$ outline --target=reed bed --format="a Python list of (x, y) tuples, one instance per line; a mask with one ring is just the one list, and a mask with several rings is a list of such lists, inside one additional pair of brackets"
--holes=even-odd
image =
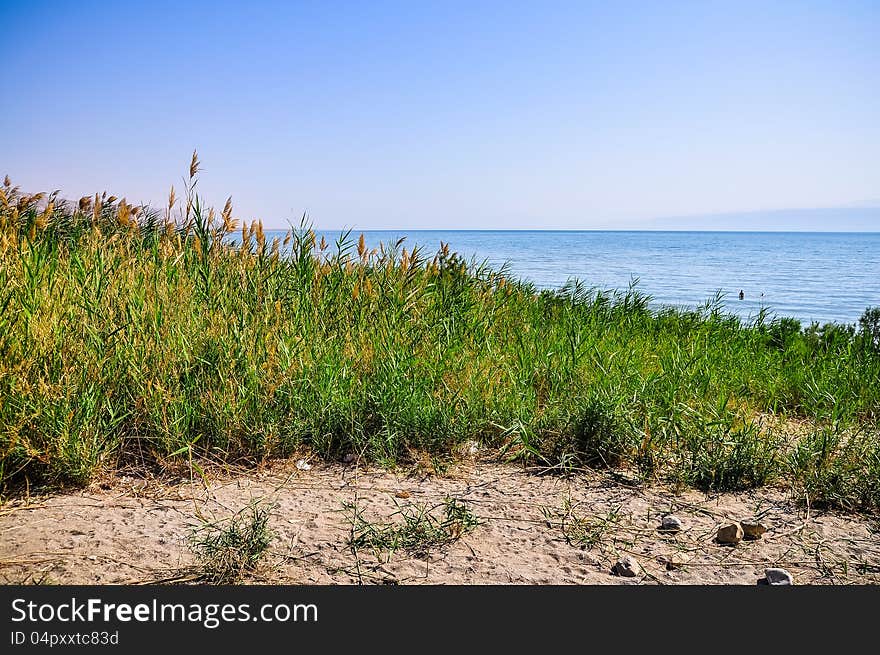
[(238, 223), (229, 201), (220, 213), (205, 207), (196, 191), (199, 168), (195, 155), (182, 199), (172, 191), (166, 208), (135, 207), (106, 193), (71, 203), (54, 194), (23, 194), (6, 179), (0, 198), (0, 484), (7, 493), (27, 485), (83, 485), (99, 472), (128, 463), (163, 466), (204, 460), (256, 462), (305, 450), (330, 460), (353, 453), (387, 466), (427, 453), (445, 458), (473, 441), (508, 458), (558, 471), (581, 467), (627, 468), (641, 477), (709, 489), (739, 489), (768, 484), (790, 484), (812, 502), (871, 511), (880, 510), (880, 311), (867, 311), (859, 325), (800, 326), (799, 322), (762, 315), (747, 323), (725, 313), (718, 298), (692, 310), (654, 309), (636, 287), (615, 292), (596, 289), (574, 280), (558, 291), (541, 290), (477, 262), (465, 261), (446, 246), (427, 254), (400, 241), (371, 251), (351, 233), (330, 244), (301, 223), (280, 240), (268, 241), (260, 222)]

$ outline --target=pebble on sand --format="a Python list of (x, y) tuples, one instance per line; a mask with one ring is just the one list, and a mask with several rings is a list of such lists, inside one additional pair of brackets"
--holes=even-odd
[(716, 537), (716, 541), (721, 544), (738, 544), (742, 539), (744, 535), (743, 527), (737, 522), (727, 524), (719, 528)]
[(662, 517), (661, 522), (660, 530), (668, 532), (679, 532), (682, 528), (682, 523), (680, 519), (673, 515), (667, 515)]
[(660, 563), (664, 565), (667, 571), (672, 571), (680, 569), (686, 566), (690, 562), (690, 558), (680, 553), (675, 553), (670, 555), (659, 558)]
[[(793, 585), (793, 577), (789, 572), (781, 568), (767, 568), (765, 571), (765, 576), (763, 584), (768, 584), (774, 586)], [(759, 580), (759, 584), (763, 583)]]
[(741, 521), (740, 524), (743, 530), (745, 540), (755, 540), (760, 539), (767, 529), (762, 523), (754, 521)]
[(612, 574), (624, 577), (634, 577), (638, 575), (638, 563), (632, 556), (626, 555), (618, 560), (612, 568)]

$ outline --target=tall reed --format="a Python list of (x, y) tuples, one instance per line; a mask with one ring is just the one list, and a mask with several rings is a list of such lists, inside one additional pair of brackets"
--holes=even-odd
[(102, 468), (129, 462), (160, 465), (184, 458), (255, 461), (307, 448), (328, 459), (353, 451), (385, 465), (405, 460), (420, 451), (450, 455), (465, 441), (475, 440), (512, 458), (545, 467), (630, 467), (644, 477), (721, 490), (786, 481), (808, 490), (812, 499), (855, 508), (880, 509), (880, 350), (869, 312), (862, 326), (802, 326), (795, 321), (762, 316), (748, 324), (724, 313), (716, 300), (693, 310), (653, 309), (638, 288), (607, 292), (574, 280), (559, 291), (541, 290), (453, 253), (445, 243), (433, 254), (399, 241), (374, 250), (348, 232), (331, 245), (302, 222), (279, 241), (269, 241), (261, 224), (236, 221), (230, 201), (219, 213), (206, 207), (196, 192), (199, 164), (194, 156), (182, 199), (172, 190), (166, 208), (135, 207), (104, 192), (70, 204), (54, 194), (26, 195), (5, 180), (0, 203), (0, 481), (7, 490), (27, 483), (83, 484)]

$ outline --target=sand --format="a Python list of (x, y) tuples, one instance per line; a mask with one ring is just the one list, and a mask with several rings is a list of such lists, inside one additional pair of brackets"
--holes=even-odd
[[(142, 479), (122, 475), (77, 492), (17, 499), (0, 507), (0, 582), (7, 584), (126, 584), (196, 580), (187, 538), (199, 520), (225, 518), (257, 499), (276, 504), (269, 523), (276, 536), (263, 563), (243, 581), (258, 584), (755, 584), (768, 566), (782, 566), (792, 573), (796, 584), (863, 584), (880, 582), (880, 525), (875, 518), (805, 508), (803, 503), (779, 490), (714, 494), (621, 484), (600, 473), (586, 473), (568, 477), (533, 474), (515, 466), (488, 462), (459, 464), (442, 476), (426, 474), (422, 468), (395, 472), (352, 465), (313, 463), (311, 470), (300, 470), (293, 460), (276, 462), (257, 470), (209, 474), (208, 481)], [(343, 504), (354, 502), (368, 519), (388, 522), (400, 506), (412, 503), (436, 506), (449, 496), (463, 502), (482, 522), (455, 542), (424, 555), (353, 550), (349, 544), (352, 524)], [(769, 529), (761, 539), (724, 547), (713, 541), (717, 528), (725, 522), (756, 517)], [(627, 579), (610, 574), (614, 562), (627, 553), (637, 559), (639, 575)], [(673, 511), (684, 527), (677, 535), (657, 531), (662, 516)], [(591, 527), (588, 545), (566, 537), (579, 517)], [(674, 557), (681, 567), (669, 570), (665, 562)]]

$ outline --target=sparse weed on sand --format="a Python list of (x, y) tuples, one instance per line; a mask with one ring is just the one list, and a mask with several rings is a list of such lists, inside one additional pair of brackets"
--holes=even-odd
[(268, 524), (274, 506), (267, 503), (252, 502), (246, 507), (227, 519), (216, 521), (204, 521), (190, 534), (189, 545), (196, 558), (196, 573), (201, 581), (217, 584), (234, 584), (240, 582), (245, 575), (254, 571), (269, 549), (275, 534), (269, 529)]
[(602, 544), (608, 534), (614, 532), (621, 516), (620, 508), (613, 509), (602, 515), (588, 516), (578, 512), (571, 500), (567, 497), (561, 510), (542, 506), (542, 512), (550, 528), (557, 524), (565, 539), (570, 545), (585, 549), (591, 549)]
[(423, 557), (434, 551), (450, 545), (475, 529), (481, 521), (464, 503), (448, 497), (443, 503), (431, 507), (410, 503), (399, 507), (388, 522), (372, 522), (366, 519), (361, 511), (355, 504), (347, 503), (343, 506), (351, 523), (349, 545), (356, 550), (371, 550), (379, 557), (382, 553), (391, 554), (399, 550), (416, 557)]

